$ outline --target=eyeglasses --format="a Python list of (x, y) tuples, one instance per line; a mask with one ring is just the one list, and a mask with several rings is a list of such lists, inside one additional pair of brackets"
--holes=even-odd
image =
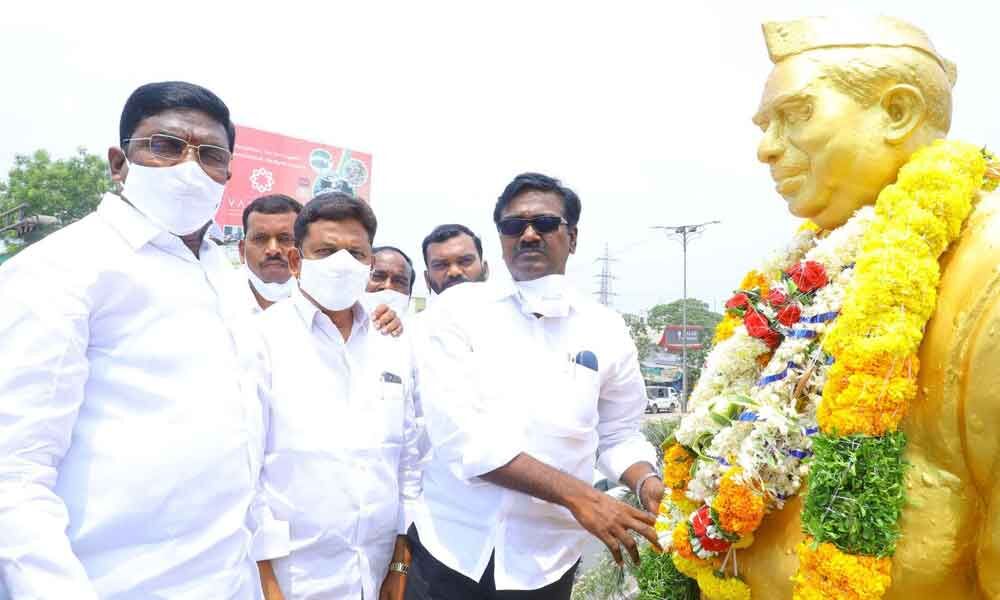
[(569, 224), (563, 217), (550, 215), (542, 215), (529, 218), (507, 218), (502, 220), (497, 223), (497, 229), (502, 235), (514, 237), (521, 236), (529, 225), (539, 234), (547, 234), (556, 231), (560, 225)]
[(209, 144), (194, 145), (181, 138), (166, 134), (154, 134), (148, 137), (123, 139), (123, 143), (144, 142), (150, 154), (158, 158), (176, 163), (182, 160), (189, 146), (195, 149), (198, 162), (207, 173), (225, 176), (232, 158), (231, 152), (225, 148)]

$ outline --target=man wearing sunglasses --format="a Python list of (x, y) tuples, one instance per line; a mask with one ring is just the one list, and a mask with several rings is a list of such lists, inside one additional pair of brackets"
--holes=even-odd
[(248, 522), (264, 450), (263, 414), (256, 381), (262, 375), (253, 360), (240, 358), (236, 347), (254, 347), (244, 338), (253, 328), (235, 327), (223, 318), (221, 292), (233, 274), (225, 254), (203, 235), (222, 199), (236, 134), (227, 107), (213, 92), (186, 82), (164, 82), (140, 86), (128, 99), (120, 116), (119, 144), (108, 151), (111, 174), (120, 191), (106, 195), (95, 212), (40, 241), (0, 267), (0, 549), (0, 597), (102, 600), (145, 598), (219, 598), (249, 600), (260, 595)]
[[(623, 547), (638, 562), (634, 531), (656, 544), (655, 516), (664, 488), (653, 466), (657, 454), (638, 429), (647, 403), (636, 351), (621, 317), (584, 295), (573, 292), (565, 282), (566, 262), (576, 247), (581, 206), (577, 195), (554, 178), (528, 172), (515, 178), (499, 197), (493, 212), (512, 285), (473, 283), (457, 286), (427, 312), (425, 349), (418, 356), (423, 407), (433, 454), (425, 467), (423, 493), (409, 536), (413, 557), (407, 583), (407, 599), (464, 600), (567, 600), (588, 532), (605, 543), (620, 564)], [(634, 489), (648, 512), (639, 511), (590, 487), (594, 461), (609, 479), (620, 480)]]

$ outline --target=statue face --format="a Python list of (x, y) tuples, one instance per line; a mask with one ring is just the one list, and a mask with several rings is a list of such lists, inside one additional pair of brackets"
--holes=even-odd
[(804, 52), (776, 63), (767, 81), (758, 112), (753, 119), (765, 133), (758, 147), (758, 160), (769, 165), (778, 193), (787, 201), (790, 212), (799, 217), (810, 219), (824, 229), (833, 229), (844, 223), (858, 207), (873, 203), (882, 187), (892, 182), (900, 165), (897, 150), (885, 142), (885, 136), (890, 120), (879, 102), (867, 108), (837, 89), (824, 74), (824, 64), (815, 52)]

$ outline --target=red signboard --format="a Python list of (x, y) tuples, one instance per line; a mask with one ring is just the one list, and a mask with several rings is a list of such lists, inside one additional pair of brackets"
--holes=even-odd
[(227, 238), (242, 238), (242, 214), (244, 207), (254, 199), (267, 194), (285, 194), (305, 203), (318, 194), (326, 191), (345, 190), (369, 201), (372, 156), (368, 154), (255, 129), (238, 125), (231, 178), (226, 187), (223, 202), (215, 219)]
[(683, 326), (677, 325), (666, 325), (660, 341), (659, 346), (665, 349), (669, 352), (680, 352), (685, 345), (688, 350), (696, 350), (702, 348), (703, 344), (704, 327), (696, 325), (688, 325), (685, 331)]

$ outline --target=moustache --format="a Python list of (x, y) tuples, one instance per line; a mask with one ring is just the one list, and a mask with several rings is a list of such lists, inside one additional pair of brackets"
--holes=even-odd
[(275, 265), (285, 267), (289, 266), (286, 260), (279, 258), (271, 258), (264, 260), (261, 264), (262, 266)]
[(442, 287), (447, 288), (459, 284), (468, 282), (472, 281), (468, 278), (463, 276), (458, 276), (447, 279), (444, 283)]
[(515, 258), (524, 254), (536, 252), (540, 252), (544, 253), (544, 249), (542, 243), (535, 243), (537, 244), (525, 245), (520, 245), (515, 248)]

